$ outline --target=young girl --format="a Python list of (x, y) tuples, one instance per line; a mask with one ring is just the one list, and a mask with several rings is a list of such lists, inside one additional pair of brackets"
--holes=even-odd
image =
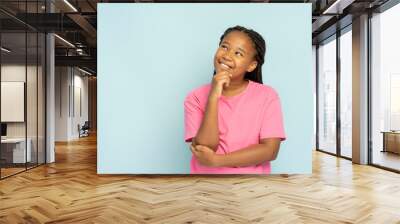
[(184, 101), (185, 117), (185, 142), (192, 142), (190, 147), (193, 154), (191, 162), (191, 174), (270, 174), (270, 161), (274, 160), (277, 156), (281, 141), (285, 139), (282, 115), (279, 96), (273, 88), (262, 84), (262, 71), (261, 67), (264, 62), (265, 48), (265, 42), (261, 35), (254, 31), (240, 26), (236, 26), (227, 29), (221, 37), (219, 45), (214, 57), (215, 72), (211, 84), (204, 85), (190, 92)]

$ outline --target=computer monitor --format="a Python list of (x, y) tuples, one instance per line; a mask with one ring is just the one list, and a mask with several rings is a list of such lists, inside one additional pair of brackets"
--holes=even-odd
[(7, 136), (7, 124), (5, 123), (1, 123), (1, 136)]

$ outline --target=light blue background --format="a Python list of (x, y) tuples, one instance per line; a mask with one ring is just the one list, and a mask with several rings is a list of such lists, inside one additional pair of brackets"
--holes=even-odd
[(236, 25), (241, 25), (255, 30), (263, 36), (267, 44), (265, 63), (263, 67), (263, 81), (276, 89), (280, 96), (284, 114), (284, 121), (287, 138), (282, 144), (277, 160), (272, 162), (272, 173), (312, 173), (313, 93), (311, 29), (311, 4), (264, 4), (260, 3), (186, 4), (98, 4), (98, 160), (98, 174), (186, 174), (190, 172), (190, 163), (191, 153), (184, 139), (184, 114), (183, 101), (188, 91), (211, 81), (213, 70), (213, 57), (218, 45), (220, 37), (227, 28)]

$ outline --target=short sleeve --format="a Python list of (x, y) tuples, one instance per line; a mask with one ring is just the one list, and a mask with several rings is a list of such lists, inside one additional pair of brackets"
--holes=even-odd
[(184, 102), (184, 124), (185, 128), (184, 133), (185, 142), (191, 142), (193, 137), (195, 137), (200, 127), (203, 116), (203, 111), (201, 108), (200, 104), (200, 100), (196, 97), (194, 93), (192, 91), (186, 98)]
[(260, 139), (269, 138), (281, 138), (282, 141), (286, 139), (286, 136), (284, 130), (283, 118), (281, 106), (279, 97), (277, 96), (271, 100), (267, 101), (263, 109), (264, 109), (260, 133)]

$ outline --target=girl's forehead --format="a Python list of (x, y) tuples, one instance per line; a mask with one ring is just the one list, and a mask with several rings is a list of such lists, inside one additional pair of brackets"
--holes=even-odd
[(223, 38), (222, 42), (227, 42), (230, 44), (240, 45), (243, 47), (249, 48), (253, 49), (253, 42), (249, 36), (245, 33), (238, 31), (233, 31), (229, 33)]

